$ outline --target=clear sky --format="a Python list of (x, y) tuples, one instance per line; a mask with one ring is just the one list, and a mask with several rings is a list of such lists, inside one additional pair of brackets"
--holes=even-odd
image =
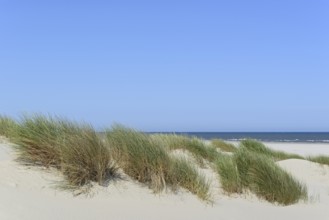
[(136, 0), (98, 1), (79, 1), (61, 0), (33, 1), (0, 0), (0, 113), (15, 117), (25, 112), (51, 113), (89, 122), (100, 128), (108, 126), (115, 122), (146, 131), (329, 131), (329, 0), (272, 0), (182, 1), (177, 0), (151, 1)]

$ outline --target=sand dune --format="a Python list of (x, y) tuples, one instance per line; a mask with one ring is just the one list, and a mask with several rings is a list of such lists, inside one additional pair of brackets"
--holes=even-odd
[[(208, 177), (213, 180), (212, 189), (214, 196), (212, 204), (207, 204), (188, 192), (181, 190), (177, 193), (165, 192), (159, 195), (153, 194), (151, 190), (125, 177), (112, 182), (106, 187), (94, 186), (89, 196), (84, 195), (73, 196), (71, 192), (61, 190), (56, 187), (62, 179), (61, 174), (55, 170), (49, 170), (38, 167), (28, 167), (21, 165), (15, 161), (15, 155), (9, 143), (0, 143), (0, 220), (36, 219), (78, 219), (82, 220), (91, 219), (217, 219), (299, 219), (324, 219), (329, 216), (329, 166), (322, 166), (308, 161), (293, 159), (278, 162), (278, 164), (307, 185), (309, 193), (309, 201), (284, 207), (275, 205), (259, 199), (253, 195), (238, 195), (228, 196), (222, 193), (215, 176), (208, 170), (204, 170)], [(322, 152), (313, 143), (312, 150)], [(299, 148), (299, 153), (303, 154), (308, 153)], [(276, 144), (283, 149), (285, 144)], [(328, 144), (325, 149), (329, 149)]]

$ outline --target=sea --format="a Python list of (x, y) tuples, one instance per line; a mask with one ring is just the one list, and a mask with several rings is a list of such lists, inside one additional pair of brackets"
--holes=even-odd
[(194, 137), (196, 137), (207, 140), (214, 139), (219, 138), (217, 139), (222, 139), (228, 141), (240, 141), (246, 139), (253, 139), (264, 142), (293, 142), (316, 143), (329, 143), (329, 132), (150, 132), (153, 133), (171, 134), (184, 135)]

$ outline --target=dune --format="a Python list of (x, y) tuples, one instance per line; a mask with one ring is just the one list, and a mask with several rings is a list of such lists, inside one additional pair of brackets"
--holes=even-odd
[(306, 184), (308, 188), (308, 195), (310, 202), (319, 203), (329, 204), (329, 166), (325, 165), (320, 165), (316, 163), (304, 160), (296, 159), (291, 159), (277, 162), (279, 165), (287, 171), (293, 174), (295, 178)]
[[(309, 199), (290, 206), (280, 206), (259, 199), (252, 194), (234, 195), (227, 196), (221, 189), (215, 174), (208, 169), (202, 169), (211, 182), (211, 189), (213, 193), (212, 204), (202, 201), (192, 194), (182, 189), (175, 193), (168, 191), (158, 194), (153, 194), (151, 190), (124, 175), (119, 179), (112, 181), (106, 186), (93, 185), (90, 194), (75, 195), (69, 191), (63, 190), (57, 187), (63, 179), (59, 171), (37, 167), (30, 167), (22, 165), (15, 160), (16, 156), (10, 143), (2, 140), (0, 147), (0, 220), (17, 220), (25, 219), (29, 220), (46, 219), (77, 219), (81, 220), (94, 219), (161, 219), (165, 220), (172, 219), (225, 219), (229, 220), (238, 219), (300, 219), (325, 219), (329, 214), (329, 166), (316, 164), (305, 160), (292, 159), (276, 162), (283, 168), (289, 172), (296, 178), (306, 184), (308, 188)], [(324, 146), (319, 148), (313, 144), (311, 148), (321, 154)], [(300, 147), (298, 153), (304, 154), (303, 150)], [(279, 145), (284, 149), (284, 143)], [(325, 149), (329, 149), (328, 144)]]

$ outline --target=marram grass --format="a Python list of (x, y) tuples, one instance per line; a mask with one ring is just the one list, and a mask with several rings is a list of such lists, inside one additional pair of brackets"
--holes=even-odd
[(97, 182), (101, 185), (105, 185), (108, 180), (115, 176), (116, 176), (117, 168), (112, 161), (108, 147), (104, 145), (104, 144), (97, 135), (94, 129), (88, 126), (83, 126), (85, 127), (80, 128), (79, 134), (68, 137), (65, 144), (61, 148), (62, 162), (61, 169), (65, 175), (69, 183), (74, 186), (81, 186), (90, 182), (91, 181)]
[(163, 148), (158, 147), (151, 142), (147, 135), (144, 134), (131, 129), (126, 128), (122, 126), (114, 126), (112, 130), (107, 131), (106, 135), (109, 144), (112, 157), (124, 171), (124, 172), (138, 181), (143, 183), (147, 183), (156, 193), (164, 189), (166, 185), (166, 179), (168, 175), (170, 164), (170, 158)]
[(206, 178), (197, 171), (196, 167), (193, 166), (188, 160), (181, 158), (172, 158), (171, 163), (171, 168), (169, 174), (170, 181), (173, 187), (180, 186), (188, 190), (194, 194), (196, 194), (199, 198), (203, 200), (209, 201), (211, 200), (211, 196), (209, 192), (209, 188), (210, 186), (209, 182), (207, 182)]
[(245, 140), (241, 141), (240, 146), (245, 148), (253, 152), (266, 155), (267, 156), (274, 158), (276, 160), (295, 159), (304, 159), (302, 156), (295, 154), (286, 153), (281, 151), (273, 150), (267, 147), (262, 143), (258, 141), (250, 139)]
[(243, 140), (240, 145), (240, 146), (245, 148), (256, 153), (258, 153), (266, 155), (275, 159), (275, 160), (296, 159), (301, 159), (306, 160), (324, 165), (329, 165), (329, 156), (320, 155), (316, 156), (303, 157), (297, 154), (285, 153), (285, 152), (273, 150), (267, 147), (262, 143), (255, 140), (247, 139), (248, 140)]
[(152, 140), (156, 142), (158, 144), (170, 150), (174, 150), (179, 149), (185, 150), (191, 153), (200, 165), (203, 165), (203, 160), (207, 161), (212, 162), (217, 158), (218, 154), (217, 150), (212, 146), (207, 146), (204, 141), (201, 140), (195, 137), (191, 138), (186, 136), (171, 134), (154, 134), (156, 135), (151, 135)]
[[(80, 187), (92, 182), (97, 182), (103, 186), (110, 178), (117, 175), (117, 168), (121, 168), (127, 175), (140, 182), (149, 186), (155, 192), (159, 192), (168, 187), (175, 190), (179, 187), (183, 187), (204, 200), (210, 200), (209, 182), (188, 159), (174, 157), (169, 151), (180, 149), (188, 151), (199, 161), (205, 161), (219, 173), (222, 189), (228, 193), (242, 193), (246, 190), (250, 190), (260, 197), (268, 201), (284, 205), (292, 204), (306, 197), (306, 188), (289, 174), (275, 164), (275, 160), (294, 158), (303, 159), (301, 156), (272, 150), (266, 147), (262, 143), (251, 140), (242, 141), (240, 149), (235, 147), (220, 140), (213, 140), (209, 146), (203, 140), (175, 135), (150, 135), (120, 126), (115, 126), (106, 132), (105, 140), (101, 139), (90, 125), (73, 122), (63, 118), (40, 115), (23, 116), (18, 122), (6, 117), (0, 117), (0, 135), (9, 137), (16, 145), (20, 160), (28, 164), (39, 165), (47, 167), (54, 167), (63, 172), (68, 188)], [(323, 164), (328, 164), (328, 157), (324, 156), (306, 158), (309, 160)], [(232, 156), (219, 153), (218, 148), (222, 151), (232, 152)]]
[(232, 152), (232, 153), (236, 151), (237, 149), (233, 144), (229, 143), (228, 143), (220, 139), (213, 139), (212, 141), (211, 139), (211, 144), (215, 147), (220, 149), (221, 151), (226, 152)]
[(114, 175), (116, 169), (111, 161), (110, 152), (99, 139), (91, 126), (78, 124), (62, 118), (39, 115), (24, 116), (16, 129), (13, 141), (17, 144), (16, 148), (19, 154), (19, 159), (25, 163), (29, 164), (38, 165), (49, 167), (54, 167), (62, 171), (67, 181), (67, 184), (74, 187), (78, 187), (93, 181), (103, 184), (110, 175)]
[(329, 156), (326, 156), (321, 155), (317, 156), (311, 156), (307, 158), (307, 160), (318, 163), (324, 165), (328, 165), (329, 167)]
[(204, 200), (208, 200), (209, 196), (209, 186), (205, 180), (205, 178), (200, 175), (192, 165), (182, 159), (173, 158), (169, 154), (166, 148), (162, 146), (148, 135), (134, 130), (117, 125), (110, 130), (106, 132), (106, 134), (112, 157), (124, 171), (127, 174), (138, 181), (146, 184), (155, 192), (159, 192), (168, 187), (175, 189), (179, 186), (185, 188), (199, 197)]
[(242, 193), (242, 187), (238, 170), (234, 159), (230, 156), (226, 155), (221, 155), (215, 162), (215, 168), (220, 177), (221, 186), (223, 190), (229, 194), (236, 193)]
[(13, 135), (13, 131), (14, 133), (17, 127), (18, 126), (16, 121), (15, 121), (9, 117), (0, 115), (0, 136), (4, 136), (8, 138), (12, 137)]
[(20, 160), (30, 164), (42, 165), (47, 167), (51, 166), (53, 167), (60, 168), (61, 164), (61, 147), (63, 143), (73, 130), (74, 126), (58, 118), (52, 117), (48, 117), (41, 115), (34, 115), (32, 116), (24, 116), (21, 120), (15, 132), (15, 137), (14, 135), (13, 141), (17, 146), (18, 151)]
[(234, 158), (238, 170), (241, 183), (242, 186), (249, 189), (257, 195), (265, 200), (283, 205), (287, 205), (295, 203), (302, 199), (306, 199), (307, 195), (306, 187), (302, 184), (296, 180), (289, 174), (277, 165), (274, 163), (273, 159), (269, 158), (268, 156), (246, 150), (247, 149), (241, 149), (235, 153)]

